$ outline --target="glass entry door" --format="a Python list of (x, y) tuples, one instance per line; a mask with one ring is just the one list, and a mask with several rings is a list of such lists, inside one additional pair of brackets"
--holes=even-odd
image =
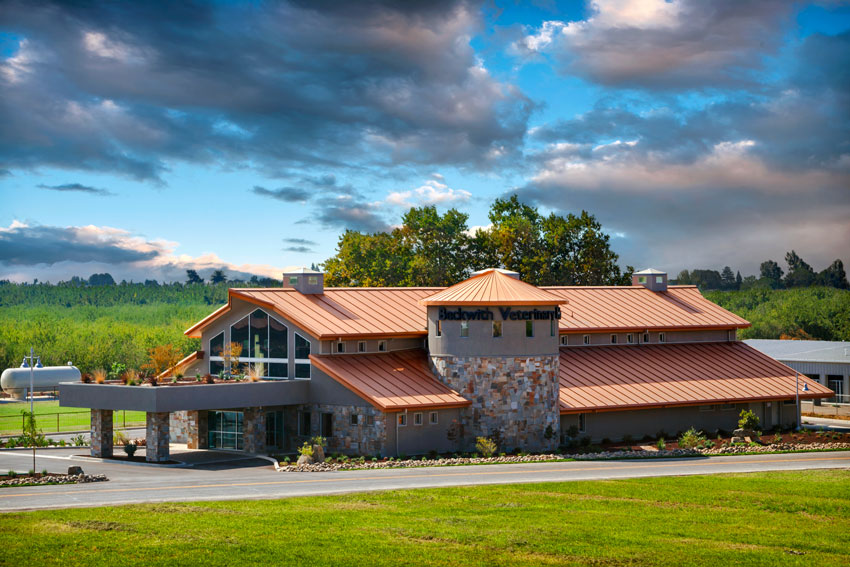
[(210, 411), (208, 424), (209, 438), (209, 448), (215, 448), (237, 450), (242, 450), (244, 446), (243, 437), (243, 412)]
[(284, 426), (283, 411), (270, 411), (266, 413), (266, 444), (268, 448), (283, 449), (284, 433)]

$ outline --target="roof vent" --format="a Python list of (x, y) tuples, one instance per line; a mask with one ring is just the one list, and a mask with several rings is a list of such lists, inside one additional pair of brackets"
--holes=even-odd
[(285, 268), (283, 272), (283, 287), (294, 289), (303, 294), (323, 294), (323, 273), (304, 267), (292, 267), (290, 268)]
[(642, 286), (656, 292), (667, 291), (667, 280), (668, 276), (666, 272), (659, 271), (654, 269), (649, 268), (632, 274), (632, 285), (637, 286)]
[(500, 268), (487, 268), (478, 270), (471, 273), (471, 277), (474, 277), (490, 271), (496, 271), (503, 274), (518, 280), (520, 279), (518, 272)]

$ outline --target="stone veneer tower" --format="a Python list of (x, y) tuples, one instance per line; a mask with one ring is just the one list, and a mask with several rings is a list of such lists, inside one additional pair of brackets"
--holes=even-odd
[(428, 343), (432, 368), (438, 379), (473, 403), (461, 413), (465, 441), (468, 446), (474, 445), (475, 437), (492, 435), (497, 429), (503, 438), (502, 449), (548, 450), (557, 447), (560, 426), (558, 324), (562, 299), (521, 281), (515, 272), (490, 269), (475, 274), (470, 278), (420, 302), (428, 307)]

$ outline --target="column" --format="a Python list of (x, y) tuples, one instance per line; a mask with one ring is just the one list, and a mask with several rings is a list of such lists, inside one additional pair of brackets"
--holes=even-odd
[(249, 453), (265, 453), (266, 445), (266, 438), (265, 415), (263, 408), (257, 407), (252, 408), (245, 408), (243, 415), (243, 436), (244, 450)]
[(209, 446), (208, 431), (208, 411), (187, 411), (188, 435), (188, 449), (207, 449)]
[(91, 442), (90, 453), (92, 457), (107, 458), (113, 456), (113, 410), (109, 410), (91, 409)]
[(151, 462), (164, 462), (169, 460), (169, 412), (147, 412), (146, 417), (146, 461)]

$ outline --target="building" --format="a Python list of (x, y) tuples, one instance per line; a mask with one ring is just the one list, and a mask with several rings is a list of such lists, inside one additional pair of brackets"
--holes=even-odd
[[(782, 362), (794, 370), (827, 387), (835, 393), (833, 397), (823, 400), (814, 400), (814, 405), (819, 406), (824, 403), (850, 406), (850, 342), (830, 341), (782, 340), (749, 339), (746, 344)], [(808, 408), (816, 413), (850, 415), (849, 407), (843, 407), (839, 412)]]
[(202, 350), (181, 361), (170, 373), (191, 376), (231, 372), (235, 342), (240, 372), (249, 364), (264, 375), (264, 381), (151, 388), (86, 384), (63, 384), (61, 404), (92, 408), (93, 454), (111, 453), (111, 411), (118, 408), (148, 411), (149, 460), (167, 459), (169, 439), (191, 446), (279, 452), (292, 451), (314, 435), (326, 436), (329, 452), (391, 455), (470, 450), (478, 436), (499, 436), (503, 449), (552, 450), (568, 437), (587, 436), (595, 440), (675, 433), (693, 426), (708, 431), (734, 429), (741, 409), (753, 409), (765, 428), (798, 423), (796, 398), (814, 399), (833, 395), (827, 388), (804, 377), (797, 386), (795, 371), (736, 339), (737, 331), (750, 323), (706, 300), (695, 286), (667, 286), (667, 274), (651, 270), (635, 273), (632, 287), (536, 287), (523, 282), (515, 272), (490, 269), (448, 288), (324, 288), (322, 273), (305, 270), (285, 273), (281, 289), (229, 289), (228, 303), (185, 331), (201, 340)]

